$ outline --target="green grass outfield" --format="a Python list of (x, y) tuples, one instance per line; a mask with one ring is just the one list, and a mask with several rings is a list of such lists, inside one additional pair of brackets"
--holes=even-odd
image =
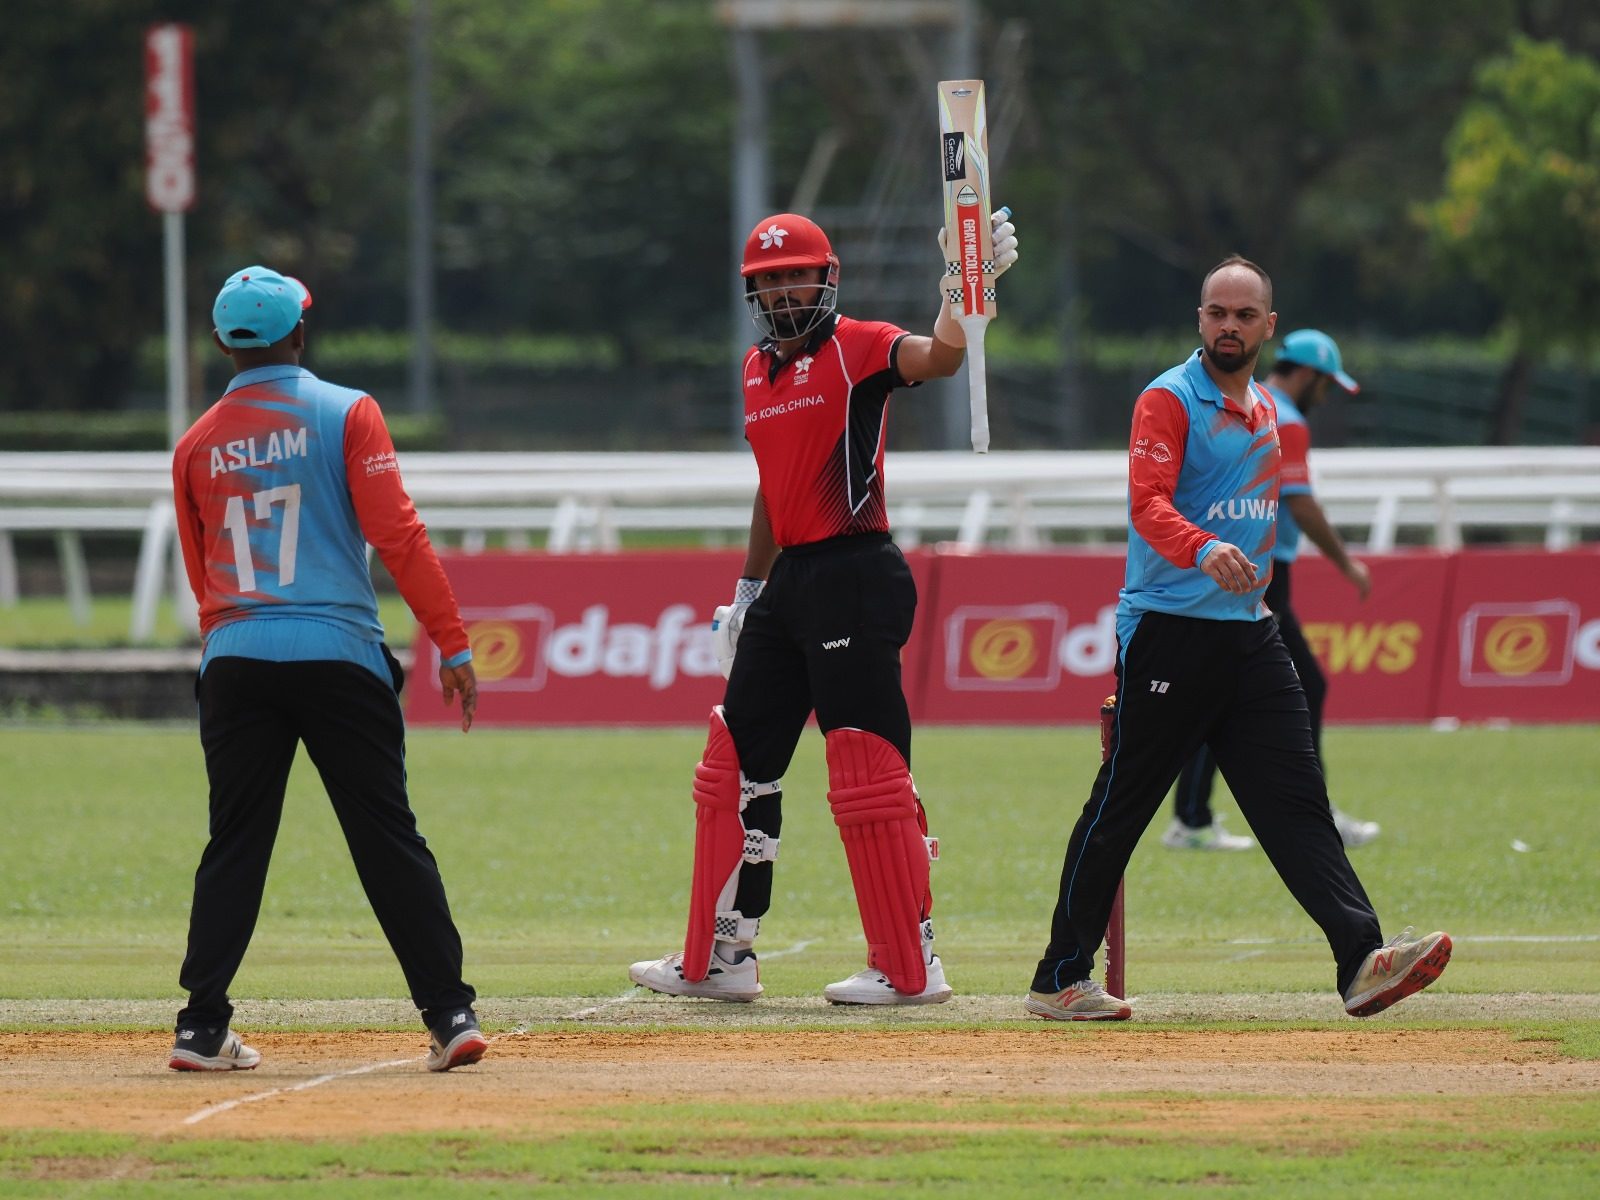
[[(157, 1145), (115, 1135), (0, 1134), (0, 1196), (55, 1195), (42, 1162), (140, 1159), (133, 1178), (85, 1181), (72, 1195), (524, 1195), (535, 1181), (565, 1194), (692, 1195), (728, 1180), (800, 1193), (977, 1196), (1085, 1184), (1091, 1195), (1138, 1195), (1225, 1180), (1238, 1196), (1330, 1195), (1341, 1184), (1367, 1195), (1511, 1195), (1517, 1171), (1539, 1170), (1538, 1195), (1594, 1194), (1600, 1098), (1591, 1093), (1526, 1100), (1525, 1120), (1504, 1122), (1490, 1099), (1437, 1112), (1402, 1109), (1331, 1157), (1212, 1132), (1120, 1139), (1113, 1128), (1018, 1096), (947, 1132), (895, 1104), (862, 1103), (859, 1113), (799, 1102), (762, 1111), (757, 1150), (741, 1155), (732, 1131), (755, 1118), (717, 1105), (660, 1106), (608, 1129), (562, 1139), (405, 1136), (345, 1143), (187, 1141)], [(681, 943), (693, 821), (688, 779), (704, 738), (698, 730), (414, 733), (408, 751), (414, 808), (440, 861), (488, 1026), (545, 1025), (567, 1010), (620, 998), (628, 964)], [(1600, 743), (1595, 727), (1429, 730), (1336, 727), (1326, 737), (1336, 799), (1351, 813), (1383, 822), (1382, 838), (1351, 855), (1387, 930), (1447, 928), (1458, 939), (1455, 960), (1434, 993), (1454, 1006), (1379, 1020), (1489, 1022), (1552, 1041), (1574, 1058), (1600, 1058), (1600, 818), (1594, 807)], [(1, 725), (0, 1027), (166, 1027), (181, 999), (176, 984), (194, 868), (205, 839), (205, 778), (192, 727)], [(921, 1012), (923, 1022), (1012, 1021), (1045, 937), (1065, 840), (1099, 759), (1095, 731), (919, 729), (914, 769), (944, 855), (933, 871), (939, 944), (956, 990), (979, 1005)], [(1311, 1027), (1350, 1026), (1337, 1009), (1327, 948), (1260, 854), (1171, 853), (1157, 844), (1158, 821), (1131, 862), (1128, 884), (1129, 988), (1178, 1025), (1276, 1011), (1284, 996), (1329, 1006)], [(410, 1028), (401, 977), (369, 911), (321, 787), (302, 754), (295, 771), (259, 927), (233, 995), (255, 1024)], [(774, 902), (760, 942), (769, 997), (814, 998), (824, 983), (860, 967), (864, 950), (845, 864), (826, 806), (821, 740), (811, 731), (791, 767)], [(1498, 1012), (1493, 999), (1511, 993), (1557, 994), (1543, 1010)], [(760, 1028), (760, 1006), (721, 1009), (738, 1028)], [(396, 1177), (367, 1175), (367, 1158), (408, 1164)], [(781, 1148), (789, 1134), (814, 1148), (798, 1159)], [(894, 1130), (933, 1150), (914, 1154)]]

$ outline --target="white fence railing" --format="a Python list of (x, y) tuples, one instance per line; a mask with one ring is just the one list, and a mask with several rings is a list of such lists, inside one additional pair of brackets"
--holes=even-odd
[[(749, 453), (411, 453), (401, 456), (406, 485), (431, 531), (456, 537), (467, 551), (482, 550), (493, 532), (510, 545), (526, 545), (536, 533), (552, 553), (616, 549), (630, 530), (688, 530), (742, 544), (758, 477)], [(1333, 522), (1367, 553), (1385, 553), (1403, 542), (1422, 542), (1453, 550), (1479, 531), (1493, 530), (1560, 550), (1600, 536), (1600, 447), (1328, 449), (1313, 453), (1315, 487)], [(1033, 549), (1062, 540), (1101, 545), (1126, 538), (1126, 454), (1120, 450), (1119, 451), (890, 453), (886, 468), (891, 523), (907, 548), (932, 539)], [(89, 532), (139, 535), (131, 637), (148, 638), (162, 592), (183, 582), (175, 578), (169, 458), (165, 453), (0, 453), (0, 605), (15, 604), (19, 590), (13, 536), (47, 534), (55, 539), (69, 602), (81, 621), (88, 621), (88, 573), (80, 536)]]

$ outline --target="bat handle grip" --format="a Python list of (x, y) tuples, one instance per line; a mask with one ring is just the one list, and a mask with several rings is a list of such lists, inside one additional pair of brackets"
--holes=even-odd
[(987, 404), (986, 367), (984, 340), (989, 317), (985, 315), (968, 315), (957, 319), (965, 334), (970, 408), (972, 449), (981, 455), (989, 450), (990, 434)]

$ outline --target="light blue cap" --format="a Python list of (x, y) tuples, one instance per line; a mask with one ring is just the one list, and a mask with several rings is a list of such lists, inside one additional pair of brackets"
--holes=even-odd
[(1275, 361), (1306, 366), (1330, 376), (1348, 393), (1357, 394), (1360, 389), (1356, 381), (1343, 371), (1341, 354), (1335, 341), (1325, 333), (1314, 329), (1301, 329), (1288, 333), (1282, 341)]
[(307, 288), (299, 281), (262, 266), (250, 266), (230, 276), (219, 292), (213, 306), (213, 322), (219, 338), (226, 346), (241, 348), (265, 348), (286, 337), (302, 319), (303, 310), (311, 306), (312, 298)]

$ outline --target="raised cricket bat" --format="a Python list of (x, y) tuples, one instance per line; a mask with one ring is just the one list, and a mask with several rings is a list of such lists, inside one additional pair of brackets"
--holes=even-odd
[(984, 339), (987, 324), (997, 311), (991, 224), (991, 186), (987, 142), (987, 118), (983, 80), (953, 80), (938, 83), (946, 255), (944, 300), (965, 334), (970, 399), (972, 447), (978, 453), (987, 453), (989, 446)]

